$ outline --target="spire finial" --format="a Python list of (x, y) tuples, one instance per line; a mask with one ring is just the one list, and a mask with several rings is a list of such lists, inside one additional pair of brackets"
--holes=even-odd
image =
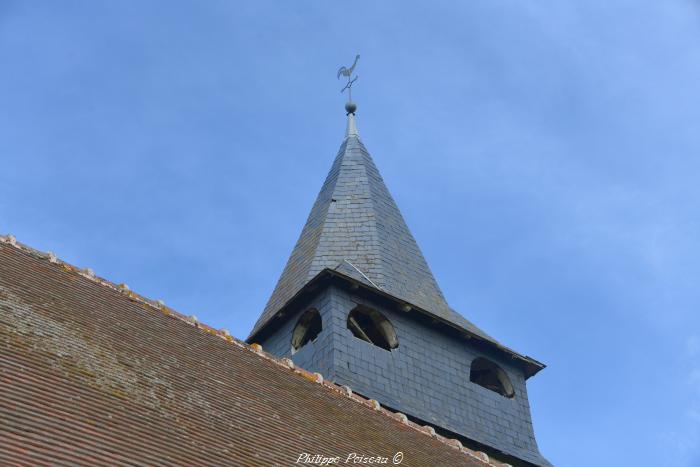
[(352, 86), (358, 78), (357, 74), (353, 79), (352, 75), (361, 55), (357, 54), (353, 63), (349, 68), (344, 66), (339, 69), (336, 77), (340, 80), (341, 76), (347, 77), (347, 83), (343, 89), (341, 89), (341, 93), (348, 89), (348, 101), (345, 105), (345, 108), (348, 115), (354, 115), (357, 108), (356, 104), (352, 100), (351, 94)]
[(350, 101), (348, 101), (345, 105), (345, 109), (348, 115), (352, 114), (354, 115), (357, 108), (357, 106), (354, 102)]

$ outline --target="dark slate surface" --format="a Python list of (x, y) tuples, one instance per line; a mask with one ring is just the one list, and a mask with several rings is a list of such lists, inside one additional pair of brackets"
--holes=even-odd
[[(310, 371), (320, 372), (329, 380), (350, 386), (354, 390), (387, 406), (533, 464), (543, 466), (552, 465), (539, 453), (532, 424), (525, 378), (521, 369), (501, 353), (475, 347), (468, 341), (449, 336), (410, 317), (410, 315), (337, 287), (321, 289), (316, 296), (297, 308), (277, 331), (261, 342), (266, 350), (281, 357), (291, 357), (295, 364)], [(348, 313), (360, 304), (380, 311), (393, 325), (399, 340), (399, 347), (389, 352), (356, 338), (346, 327)], [(510, 399), (469, 382), (470, 363), (477, 357), (485, 357), (497, 363), (508, 374), (516, 393), (514, 398)], [(299, 316), (309, 308), (316, 308), (321, 315), (323, 329), (317, 338), (291, 355), (291, 335)]]
[(367, 150), (357, 136), (349, 136), (342, 144), (286, 266), (262, 314), (251, 332), (251, 336), (261, 329), (275, 313), (309, 281), (324, 268), (340, 269), (364, 282), (370, 282), (393, 296), (415, 305), (492, 341), (490, 337), (449, 307), (419, 248)]

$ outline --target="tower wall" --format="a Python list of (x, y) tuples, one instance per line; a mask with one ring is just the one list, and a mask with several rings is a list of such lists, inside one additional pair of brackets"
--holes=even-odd
[[(539, 453), (533, 431), (524, 375), (522, 371), (501, 355), (477, 348), (469, 342), (441, 331), (377, 300), (361, 296), (343, 288), (331, 286), (296, 310), (280, 329), (262, 343), (266, 350), (279, 356), (291, 357), (295, 364), (310, 371), (318, 371), (327, 379), (350, 386), (356, 392), (377, 400), (384, 405), (530, 462), (541, 465), (549, 465)], [(388, 351), (355, 337), (346, 325), (348, 313), (360, 304), (380, 312), (392, 323), (399, 340), (398, 348)], [(484, 357), (498, 364), (508, 375), (515, 391), (514, 398), (508, 398), (469, 381), (471, 362), (478, 357)], [(316, 308), (322, 316), (323, 329), (318, 338), (291, 355), (291, 335), (299, 316), (310, 307)]]

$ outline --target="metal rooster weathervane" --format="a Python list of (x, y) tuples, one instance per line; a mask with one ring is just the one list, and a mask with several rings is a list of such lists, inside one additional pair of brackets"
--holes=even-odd
[(352, 75), (359, 59), (361, 55), (357, 54), (353, 63), (349, 68), (344, 66), (339, 69), (336, 77), (340, 80), (341, 76), (347, 77), (348, 81), (344, 88), (341, 89), (341, 93), (348, 89), (348, 101), (352, 103), (351, 93), (353, 84), (358, 78), (357, 74), (353, 79)]

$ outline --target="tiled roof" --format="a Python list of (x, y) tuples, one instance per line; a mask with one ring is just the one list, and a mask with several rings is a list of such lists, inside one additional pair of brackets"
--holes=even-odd
[(262, 314), (251, 332), (251, 337), (261, 330), (270, 320), (299, 290), (322, 270), (335, 268), (339, 265), (362, 277), (382, 291), (414, 305), (493, 342), (492, 338), (449, 307), (428, 265), (366, 148), (355, 133), (348, 136), (343, 143), (311, 211), (307, 221), (278, 282)]
[(54, 255), (41, 253), (18, 244), (12, 237), (0, 237), (0, 465), (217, 465), (256, 466), (293, 465), (302, 453), (336, 456), (359, 455), (388, 457), (403, 452), (403, 465), (419, 466), (450, 465), (480, 466), (503, 465), (440, 436), (351, 392), (263, 352), (258, 346), (248, 346), (223, 331), (217, 331), (129, 290), (58, 260)]

